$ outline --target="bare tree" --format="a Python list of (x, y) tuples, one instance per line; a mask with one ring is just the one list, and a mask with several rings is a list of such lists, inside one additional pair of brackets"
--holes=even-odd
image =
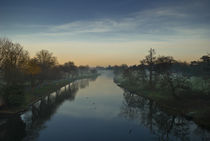
[(13, 84), (19, 82), (22, 78), (24, 69), (26, 68), (27, 62), (29, 59), (29, 55), (27, 51), (23, 49), (23, 47), (19, 44), (16, 43), (16, 44), (13, 43), (7, 39), (0, 39), (0, 63), (1, 71), (3, 72), (3, 76), (5, 81), (8, 85), (11, 84)]
[(63, 71), (67, 73), (68, 75), (69, 78), (71, 74), (71, 76), (78, 74), (77, 73), (77, 66), (75, 66), (74, 62), (70, 61), (68, 62), (66, 62), (63, 66)]
[(29, 60), (27, 66), (26, 70), (26, 74), (28, 74), (30, 78), (31, 86), (34, 86), (35, 82), (35, 81), (37, 78), (37, 77), (41, 72), (41, 68), (39, 64), (37, 59), (35, 58), (33, 58)]
[(47, 50), (42, 50), (40, 51), (36, 54), (36, 58), (40, 65), (41, 63), (42, 67), (49, 68), (49, 67), (53, 67), (57, 64), (57, 60), (56, 57), (53, 56), (53, 53), (52, 53)]
[(149, 54), (145, 57), (146, 58), (140, 61), (140, 62), (142, 65), (146, 65), (148, 69), (149, 73), (149, 82), (152, 87), (153, 74), (154, 68), (154, 64), (156, 59), (155, 54), (156, 54), (155, 50), (151, 48), (149, 51)]
[(37, 59), (39, 66), (40, 64), (41, 72), (39, 76), (39, 79), (42, 83), (45, 80), (49, 79), (51, 76), (50, 77), (51, 73), (50, 73), (53, 68), (57, 65), (57, 61), (56, 57), (53, 56), (53, 53), (52, 53), (47, 50), (42, 50), (37, 53), (35, 58)]

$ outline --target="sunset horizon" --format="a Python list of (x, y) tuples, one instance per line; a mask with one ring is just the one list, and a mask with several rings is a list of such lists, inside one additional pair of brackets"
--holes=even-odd
[(208, 4), (208, 0), (195, 1), (176, 1), (170, 2), (166, 0), (154, 1), (148, 1), (144, 0), (140, 1), (135, 0), (109, 1), (98, 1), (92, 0), (84, 1), (48, 1), (42, 2), (26, 1), (12, 2), (3, 0), (0, 6), (0, 19), (0, 38), (6, 37), (13, 41), (21, 44), (33, 56), (42, 49), (51, 51), (58, 59), (59, 63), (63, 64), (68, 61), (72, 61), (79, 65), (101, 66), (126, 64), (131, 65), (138, 65), (140, 59), (144, 58), (150, 48), (154, 48), (158, 55), (168, 55), (173, 56), (177, 60), (189, 62), (195, 60), (199, 60), (200, 57), (210, 52), (210, 45), (209, 41), (210, 37), (210, 21)]

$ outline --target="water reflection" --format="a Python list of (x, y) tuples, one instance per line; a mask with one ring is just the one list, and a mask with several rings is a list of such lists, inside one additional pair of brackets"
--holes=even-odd
[(1, 120), (0, 131), (0, 140), (3, 141), (17, 141), (22, 140), (23, 137), (26, 136), (26, 124), (21, 120), (20, 116), (15, 116), (11, 118), (3, 120)]
[(75, 99), (77, 91), (86, 87), (89, 85), (89, 81), (93, 81), (96, 79), (84, 79), (82, 80), (76, 81), (70, 84), (63, 87), (59, 90), (43, 98), (31, 106), (29, 110), (21, 115), (17, 115), (11, 118), (7, 119), (1, 119), (0, 126), (0, 140), (5, 141), (13, 141), (28, 140), (32, 140), (39, 136), (39, 131), (46, 127), (44, 127), (44, 123), (49, 120), (63, 102), (67, 100), (71, 101)]
[(143, 125), (148, 128), (152, 134), (156, 136), (155, 140), (164, 141), (172, 141), (176, 140), (185, 141), (189, 141), (193, 140), (196, 141), (209, 141), (210, 139), (210, 133), (206, 130), (199, 127), (194, 123), (191, 121), (189, 121), (184, 118), (180, 116), (167, 114), (167, 112), (164, 112), (164, 109), (160, 108), (156, 103), (150, 100), (137, 95), (133, 94), (129, 92), (125, 91), (123, 95), (125, 100), (124, 101), (122, 105), (120, 115), (129, 120), (137, 120), (141, 126), (142, 125)]
[(124, 91), (113, 83), (113, 74), (110, 72), (104, 72), (95, 82), (95, 79), (86, 79), (74, 82), (66, 86), (35, 103), (28, 111), (20, 115), (18, 115), (8, 119), (0, 119), (0, 140), (6, 141), (35, 140), (43, 141), (50, 140), (50, 141), (57, 140), (67, 140), (82, 141), (86, 140), (95, 141), (112, 141), (150, 141), (154, 140), (165, 141), (208, 141), (210, 136), (209, 131), (206, 130), (199, 127), (193, 122), (187, 120), (181, 116), (170, 114), (160, 107), (154, 102), (134, 94)]

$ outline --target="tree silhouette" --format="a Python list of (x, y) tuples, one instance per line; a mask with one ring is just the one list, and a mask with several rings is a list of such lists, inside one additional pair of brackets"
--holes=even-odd
[(153, 84), (152, 80), (153, 82), (153, 74), (155, 61), (156, 59), (155, 54), (156, 54), (155, 50), (151, 48), (149, 51), (149, 54), (145, 57), (146, 58), (142, 60), (139, 62), (143, 65), (146, 65), (148, 69), (149, 73), (149, 81), (151, 87)]

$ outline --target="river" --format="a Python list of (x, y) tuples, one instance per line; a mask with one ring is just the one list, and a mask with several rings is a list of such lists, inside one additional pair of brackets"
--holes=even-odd
[(87, 79), (79, 80), (66, 86), (44, 98), (33, 105), (28, 111), (10, 118), (6, 119), (0, 121), (0, 140), (9, 141), (26, 141), (30, 140), (43, 141), (119, 141), (190, 141), (205, 141), (210, 140), (210, 132), (198, 126), (192, 121), (188, 120), (183, 117), (169, 114), (162, 109), (154, 102), (131, 93), (125, 91), (116, 85), (113, 81), (113, 73), (110, 71), (101, 71), (101, 75), (95, 79)]

